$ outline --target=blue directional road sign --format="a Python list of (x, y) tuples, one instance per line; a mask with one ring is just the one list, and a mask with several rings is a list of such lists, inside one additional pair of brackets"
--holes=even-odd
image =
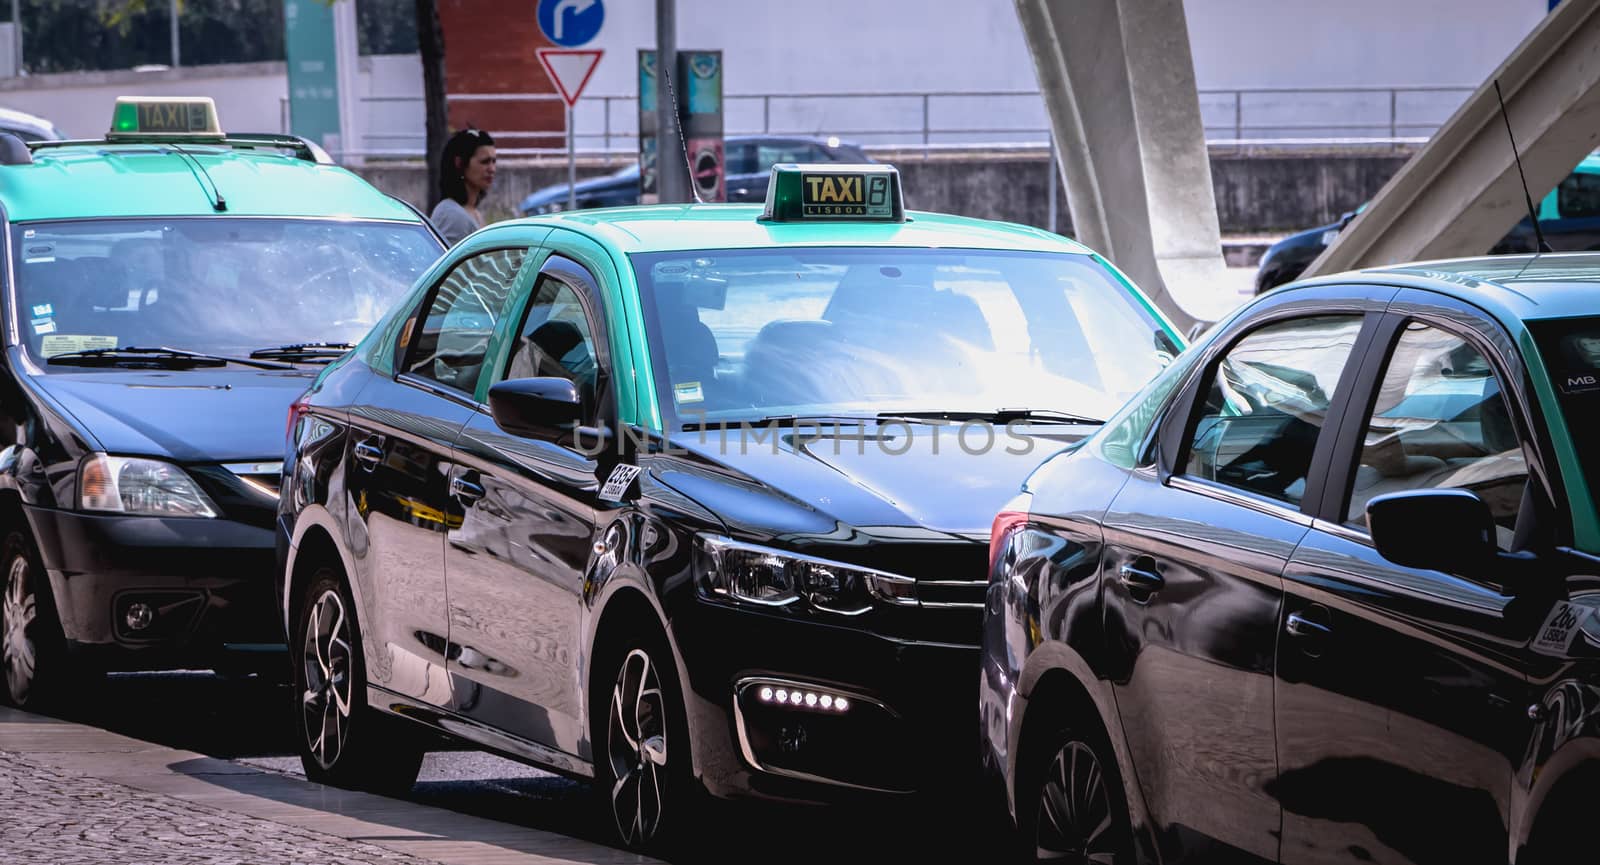
[(602, 0), (539, 0), (537, 11), (537, 21), (542, 32), (554, 45), (567, 48), (579, 47), (593, 40), (598, 34), (604, 20), (604, 9)]

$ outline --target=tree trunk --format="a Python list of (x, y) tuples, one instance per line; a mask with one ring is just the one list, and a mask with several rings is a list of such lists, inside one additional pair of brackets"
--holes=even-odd
[(423, 75), (425, 111), (427, 184), (424, 213), (430, 213), (439, 200), (439, 160), (448, 136), (448, 122), (445, 83), (445, 50), (437, 0), (415, 0), (417, 35)]

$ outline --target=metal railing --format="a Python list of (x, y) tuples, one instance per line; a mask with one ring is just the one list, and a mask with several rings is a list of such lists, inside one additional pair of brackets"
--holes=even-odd
[[(857, 141), (870, 149), (932, 152), (954, 149), (1043, 149), (1051, 136), (1042, 99), (1037, 91), (737, 94), (724, 96), (725, 134), (826, 135)], [(1199, 90), (1201, 112), (1208, 144), (1293, 146), (1404, 145), (1424, 142), (1474, 89), (1466, 86), (1410, 86), (1406, 87), (1266, 87)], [(421, 95), (362, 96), (365, 125), (361, 149), (347, 155), (412, 158), (422, 154)], [(578, 102), (575, 138), (580, 156), (607, 157), (637, 153), (637, 97), (628, 96), (592, 96)], [(566, 154), (565, 131), (490, 130), (505, 157)], [(560, 103), (554, 93), (452, 94), (451, 103)], [(416, 105), (396, 118), (390, 106)], [(387, 127), (373, 122), (381, 112), (392, 122)]]

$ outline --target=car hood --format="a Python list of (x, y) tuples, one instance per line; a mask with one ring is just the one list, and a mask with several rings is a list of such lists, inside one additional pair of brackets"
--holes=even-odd
[(311, 384), (317, 369), (284, 370), (216, 370), (152, 371), (114, 370), (56, 371), (33, 378), (34, 383), (73, 417), (84, 432), (108, 453), (157, 456), (187, 463), (282, 459), (284, 448), (284, 427), (288, 406)]
[(678, 434), (670, 443), (693, 456), (663, 463), (655, 476), (716, 514), (734, 533), (783, 537), (809, 536), (815, 540), (871, 535), (901, 540), (951, 538), (986, 541), (995, 515), (1017, 493), (1023, 480), (1046, 458), (1091, 432), (1090, 426), (1042, 426), (1028, 428), (1032, 434), (1011, 438), (1004, 428), (996, 428), (993, 446), (985, 447), (987, 436), (974, 426), (963, 450), (957, 438), (957, 428), (892, 423), (876, 430), (869, 426), (865, 436), (849, 428), (837, 434), (803, 429), (761, 430), (762, 438), (736, 430)]

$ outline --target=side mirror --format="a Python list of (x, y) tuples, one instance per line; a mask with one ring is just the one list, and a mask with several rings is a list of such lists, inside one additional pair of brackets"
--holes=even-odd
[(1440, 570), (1467, 576), (1483, 575), (1493, 568), (1499, 556), (1493, 519), (1488, 507), (1475, 493), (1459, 489), (1426, 489), (1379, 495), (1367, 503), (1366, 515), (1374, 547), (1385, 559), (1406, 567)]
[(502, 430), (516, 436), (553, 441), (565, 438), (576, 430), (582, 418), (581, 398), (574, 381), (555, 377), (536, 377), (501, 381), (490, 387), (489, 404), (494, 421)]

